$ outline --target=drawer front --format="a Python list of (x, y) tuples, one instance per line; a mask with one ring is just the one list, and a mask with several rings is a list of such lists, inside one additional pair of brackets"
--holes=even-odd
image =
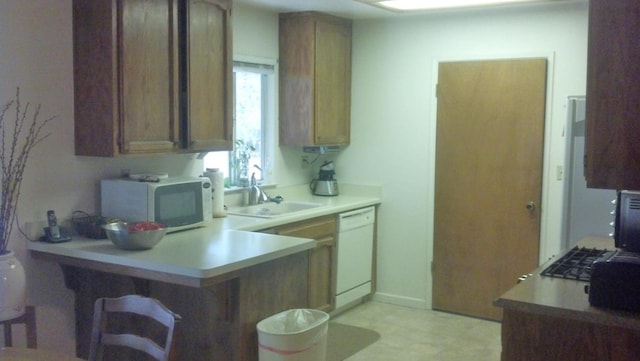
[(310, 220), (295, 223), (275, 228), (275, 233), (279, 235), (288, 236), (317, 239), (327, 235), (334, 235), (337, 230), (337, 225), (335, 216), (322, 217)]

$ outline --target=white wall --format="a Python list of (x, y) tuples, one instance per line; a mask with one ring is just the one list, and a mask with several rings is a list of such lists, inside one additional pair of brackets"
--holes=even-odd
[[(435, 60), (531, 54), (546, 55), (555, 54), (548, 125), (548, 148), (543, 241), (551, 253), (559, 246), (561, 182), (548, 178), (548, 171), (564, 161), (562, 130), (565, 120), (564, 99), (569, 95), (584, 94), (586, 61), (586, 5), (556, 6), (550, 10), (530, 11), (521, 14), (506, 12), (444, 15), (387, 20), (356, 21), (354, 29), (352, 145), (336, 158), (338, 180), (347, 183), (381, 184), (383, 188), (383, 204), (380, 208), (378, 276), (379, 299), (419, 307), (430, 307), (430, 281), (432, 197), (433, 76)], [(42, 115), (59, 115), (50, 129), (52, 135), (34, 150), (26, 170), (19, 207), (20, 222), (45, 219), (47, 209), (54, 209), (60, 218), (69, 217), (73, 210), (95, 211), (98, 201), (98, 180), (116, 174), (123, 168), (141, 171), (165, 171), (171, 174), (197, 174), (203, 165), (192, 156), (135, 157), (130, 159), (109, 159), (78, 157), (73, 154), (73, 96), (71, 0), (2, 0), (0, 6), (0, 104), (12, 98), (16, 86), (20, 86), (23, 100), (42, 104)], [(61, 271), (56, 264), (32, 259), (26, 252), (26, 240), (16, 231), (10, 243), (27, 269), (29, 302), (37, 306), (39, 347), (74, 353), (73, 294), (64, 287)], [(234, 55), (277, 59), (277, 15), (240, 7), (234, 9)], [(307, 183), (313, 171), (299, 169), (299, 149), (276, 150), (273, 165), (276, 181), (282, 185)]]
[(529, 7), (524, 11), (499, 10), (455, 13), (387, 20), (356, 21), (354, 32), (352, 112), (352, 145), (340, 156), (336, 171), (341, 180), (356, 183), (381, 183), (383, 197), (380, 212), (378, 262), (378, 299), (418, 307), (431, 307), (431, 276), (433, 213), (435, 105), (434, 92), (438, 61), (533, 56), (550, 57), (548, 105), (546, 131), (541, 260), (545, 259), (559, 249), (562, 210), (562, 181), (556, 180), (556, 165), (564, 165), (565, 140), (563, 134), (566, 117), (566, 96), (586, 93), (587, 3), (582, 2), (549, 7)]

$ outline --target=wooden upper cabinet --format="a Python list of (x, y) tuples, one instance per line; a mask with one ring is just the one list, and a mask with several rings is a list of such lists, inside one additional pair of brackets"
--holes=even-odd
[(588, 53), (585, 164), (585, 173), (588, 187), (596, 188), (640, 190), (640, 16), (640, 3), (636, 0), (591, 0), (589, 12), (589, 38)]
[(314, 12), (280, 13), (280, 60), (279, 64), (280, 84), (280, 144), (292, 146), (348, 145), (350, 141), (351, 75), (351, 49), (352, 25), (350, 20)]
[(232, 118), (233, 96), (232, 74), (233, 64), (232, 56), (231, 5), (230, 0), (189, 0), (187, 41), (188, 47), (186, 53), (188, 57), (185, 62), (188, 66), (188, 80), (185, 84), (188, 96), (187, 137), (185, 142), (190, 150), (197, 151), (205, 149), (224, 149), (231, 150), (233, 138)]
[[(231, 12), (230, 0), (210, 0), (206, 2), (186, 0), (125, 0), (121, 1), (101, 0), (73, 0), (75, 123), (75, 153), (79, 155), (111, 157), (130, 154), (150, 154), (232, 149), (232, 126), (230, 97), (232, 72), (230, 18)], [(202, 96), (208, 96), (210, 101), (203, 107)], [(200, 74), (190, 78), (189, 72)], [(198, 11), (188, 11), (193, 7), (198, 7)]]

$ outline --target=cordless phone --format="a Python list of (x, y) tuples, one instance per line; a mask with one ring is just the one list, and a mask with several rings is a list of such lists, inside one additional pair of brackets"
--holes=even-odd
[(51, 243), (57, 243), (69, 241), (71, 240), (69, 233), (65, 228), (58, 225), (57, 218), (53, 210), (47, 210), (47, 217), (48, 227), (44, 227), (45, 236), (42, 237), (41, 240)]

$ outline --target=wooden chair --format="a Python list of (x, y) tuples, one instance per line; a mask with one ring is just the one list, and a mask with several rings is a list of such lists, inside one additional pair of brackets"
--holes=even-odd
[(12, 319), (0, 321), (0, 323), (3, 327), (4, 335), (4, 345), (7, 347), (13, 347), (12, 336), (12, 325), (19, 324), (24, 324), (26, 332), (26, 342), (27, 348), (37, 348), (37, 336), (36, 327), (35, 306), (25, 306), (25, 312), (22, 316)]
[[(89, 356), (88, 361), (102, 361), (105, 345), (119, 346), (140, 351), (160, 361), (167, 361), (171, 349), (174, 331), (175, 322), (180, 320), (180, 316), (171, 311), (156, 299), (135, 295), (130, 295), (117, 298), (100, 298), (95, 303)], [(153, 338), (149, 333), (152, 327), (162, 328), (162, 336)], [(124, 325), (133, 330), (126, 332), (120, 330)], [(132, 322), (123, 322), (123, 316), (130, 320), (136, 319)], [(164, 340), (164, 346), (158, 343), (159, 338)], [(150, 319), (157, 321), (149, 324)]]

